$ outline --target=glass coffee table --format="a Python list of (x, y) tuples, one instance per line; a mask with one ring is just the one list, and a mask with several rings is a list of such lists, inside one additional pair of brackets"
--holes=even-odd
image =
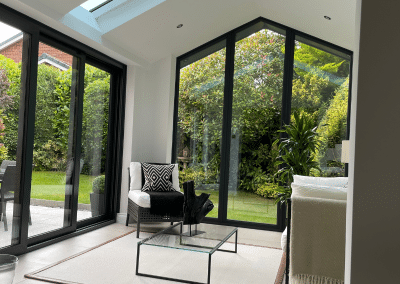
[[(140, 249), (142, 245), (175, 249), (208, 254), (208, 267), (207, 284), (210, 284), (211, 262), (211, 258), (214, 252), (219, 251), (237, 253), (237, 246), (238, 228), (207, 224), (202, 225), (202, 231), (191, 231), (191, 233), (183, 233), (183, 222), (180, 222), (151, 236), (137, 243), (136, 275), (150, 277), (160, 279), (169, 280), (177, 282), (197, 284), (204, 284), (204, 283), (174, 278), (165, 277), (161, 276), (143, 273), (139, 273)], [(235, 234), (235, 250), (230, 250), (220, 249), (221, 246)]]

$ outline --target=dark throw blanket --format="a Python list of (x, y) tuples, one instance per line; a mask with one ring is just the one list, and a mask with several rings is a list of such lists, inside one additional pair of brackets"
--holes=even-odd
[(163, 215), (168, 214), (171, 216), (183, 216), (183, 208), (184, 196), (182, 193), (174, 191), (166, 192), (162, 192), (146, 191), (150, 196), (150, 213), (152, 214)]

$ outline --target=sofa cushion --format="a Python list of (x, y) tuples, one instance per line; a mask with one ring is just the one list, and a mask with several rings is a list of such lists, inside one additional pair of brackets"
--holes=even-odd
[(130, 192), (129, 190), (128, 198), (130, 199), (139, 206), (145, 208), (149, 208), (151, 207), (150, 202), (150, 195), (145, 192), (140, 191), (142, 190), (131, 190)]
[(347, 200), (347, 191), (344, 187), (322, 186), (317, 185), (313, 184), (298, 184), (292, 183), (291, 188), (292, 186), (292, 196), (296, 196), (316, 198), (332, 199), (339, 200)]
[(315, 177), (307, 176), (295, 175), (293, 176), (294, 180), (294, 183), (298, 185), (305, 184), (311, 184), (319, 186), (343, 187), (347, 187), (348, 181), (348, 177)]

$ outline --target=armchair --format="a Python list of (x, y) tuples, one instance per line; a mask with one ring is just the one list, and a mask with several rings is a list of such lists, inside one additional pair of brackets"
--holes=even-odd
[[(129, 181), (128, 206), (126, 224), (127, 227), (131, 216), (137, 223), (137, 238), (139, 238), (141, 222), (172, 222), (178, 222), (183, 220), (183, 195), (180, 191), (179, 184), (179, 175), (178, 166), (176, 163), (169, 180), (172, 180), (173, 191), (170, 193), (179, 193), (181, 195), (181, 201), (173, 201), (169, 200), (170, 204), (173, 204), (170, 212), (154, 212), (156, 208), (151, 207), (151, 200), (149, 193), (142, 190), (145, 183), (145, 179), (141, 163), (137, 162), (132, 162), (129, 167)], [(165, 164), (152, 164), (155, 165), (167, 165)]]
[[(17, 177), (16, 179), (17, 171), (16, 164), (10, 163), (5, 167), (5, 170), (2, 176), (0, 181), (1, 185), (0, 192), (0, 215), (1, 219), (4, 223), (4, 230), (8, 232), (8, 227), (6, 209), (7, 202), (14, 200), (14, 192), (16, 191), (16, 187)], [(32, 224), (30, 212), (29, 213), (29, 225)]]

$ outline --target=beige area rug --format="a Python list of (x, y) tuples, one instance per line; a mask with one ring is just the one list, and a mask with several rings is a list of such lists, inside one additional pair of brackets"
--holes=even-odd
[[(60, 284), (123, 284), (127, 283), (152, 284), (158, 284), (177, 283), (169, 281), (135, 275), (137, 250), (137, 242), (141, 240), (130, 232), (90, 249), (26, 275), (27, 278)], [(260, 283), (273, 284), (278, 272), (282, 255), (282, 250), (273, 248), (238, 244), (238, 254), (218, 251), (212, 255), (211, 268), (211, 283), (220, 284), (228, 283), (249, 284), (256, 284)], [(206, 283), (207, 277), (208, 254), (142, 245), (140, 249), (140, 263), (139, 272), (167, 277), (177, 278), (192, 281)], [(220, 249), (234, 250), (234, 243), (226, 243)], [(152, 235), (149, 233), (141, 233), (141, 239)]]

